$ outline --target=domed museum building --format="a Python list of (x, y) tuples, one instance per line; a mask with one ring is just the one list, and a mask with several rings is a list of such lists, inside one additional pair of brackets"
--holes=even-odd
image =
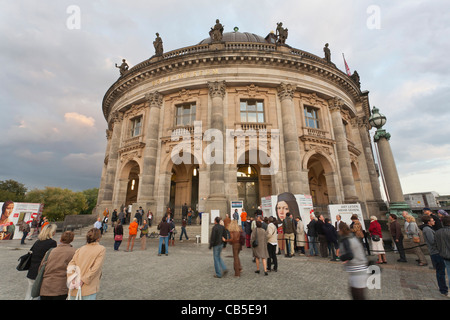
[(357, 72), (350, 76), (337, 68), (331, 60), (327, 43), (322, 57), (291, 47), (286, 43), (287, 31), (280, 22), (275, 32), (270, 32), (266, 37), (239, 31), (225, 32), (217, 19), (208, 37), (195, 45), (164, 53), (159, 33), (154, 42), (156, 55), (130, 68), (125, 61), (119, 66), (120, 76), (105, 94), (102, 105), (104, 116), (108, 124), (107, 142), (97, 207), (98, 212), (132, 205), (133, 212), (140, 207), (161, 217), (169, 206), (174, 210), (176, 218), (181, 216), (181, 207), (184, 203), (201, 212), (219, 210), (222, 217), (231, 212), (231, 201), (242, 200), (246, 211), (252, 214), (261, 203), (261, 198), (286, 192), (296, 194), (311, 195), (315, 212), (327, 212), (327, 204), (360, 203), (365, 218), (371, 215), (379, 216), (383, 205), (369, 132), (370, 107), (367, 91), (361, 91)]

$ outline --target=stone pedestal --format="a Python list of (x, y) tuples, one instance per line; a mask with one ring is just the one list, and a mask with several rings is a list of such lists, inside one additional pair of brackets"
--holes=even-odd
[(203, 244), (207, 244), (209, 243), (210, 231), (210, 214), (208, 213), (204, 213), (202, 214), (201, 233), (201, 243)]

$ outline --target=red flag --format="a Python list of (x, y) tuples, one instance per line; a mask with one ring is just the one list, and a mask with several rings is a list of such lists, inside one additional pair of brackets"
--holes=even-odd
[(349, 68), (346, 62), (344, 54), (342, 54), (343, 56), (345, 66), (347, 74), (349, 75), (347, 76), (351, 76), (351, 73)]

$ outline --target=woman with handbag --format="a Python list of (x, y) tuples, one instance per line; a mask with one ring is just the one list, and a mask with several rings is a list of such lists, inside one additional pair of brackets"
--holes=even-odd
[(369, 232), (371, 237), (372, 243), (372, 251), (378, 255), (378, 259), (376, 263), (378, 264), (387, 263), (386, 258), (382, 236), (381, 226), (379, 222), (378, 223), (377, 218), (376, 216), (372, 216), (370, 217), (371, 221), (369, 227)]
[(123, 238), (123, 230), (122, 219), (118, 219), (117, 222), (117, 224), (114, 229), (114, 241), (115, 239), (114, 245), (114, 249), (115, 251), (119, 251), (119, 248), (122, 242)]
[(428, 265), (424, 254), (420, 246), (421, 242), (420, 234), (419, 233), (420, 231), (418, 227), (414, 217), (410, 215), (407, 215), (405, 219), (408, 223), (408, 225), (405, 231), (407, 235), (408, 239), (412, 240), (412, 245), (414, 253), (417, 255), (418, 259), (418, 265), (421, 266), (426, 266)]
[(141, 250), (146, 250), (146, 240), (148, 235), (149, 227), (145, 218), (143, 221), (143, 225), (139, 228), (141, 231), (140, 237), (141, 245)]
[(264, 274), (267, 276), (268, 275), (267, 270), (267, 260), (269, 257), (267, 246), (267, 238), (266, 231), (262, 227), (262, 222), (258, 220), (256, 223), (256, 229), (253, 230), (251, 236), (251, 241), (253, 249), (253, 254), (256, 259), (255, 259), (257, 271), (256, 269), (255, 273), (260, 273), (260, 259), (262, 262), (264, 270)]
[(25, 297), (25, 300), (32, 300), (31, 293), (32, 287), (36, 278), (38, 274), (39, 267), (47, 251), (51, 248), (57, 247), (57, 242), (51, 238), (56, 234), (56, 224), (46, 224), (42, 229), (39, 234), (38, 239), (33, 246), (32, 251), (31, 263), (29, 269), (27, 273), (28, 286)]

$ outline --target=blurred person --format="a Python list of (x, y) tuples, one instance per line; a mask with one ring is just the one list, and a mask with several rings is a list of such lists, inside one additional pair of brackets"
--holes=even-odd
[(240, 277), (240, 274), (242, 270), (242, 266), (239, 258), (239, 254), (242, 249), (242, 246), (240, 240), (241, 233), (241, 229), (238, 224), (239, 223), (235, 220), (231, 221), (228, 226), (229, 236), (229, 238), (225, 240), (227, 241), (225, 242), (230, 242), (232, 246), (233, 258), (233, 265), (235, 273), (235, 277)]
[[(137, 234), (138, 229), (138, 225), (137, 218), (133, 218), (133, 221), (130, 223), (129, 228), (129, 233), (126, 251), (124, 252), (133, 251), (134, 244)], [(131, 250), (130, 247), (130, 242), (131, 244)]]
[(257, 240), (257, 246), (252, 246), (253, 252), (256, 259), (256, 269), (255, 273), (260, 273), (260, 265), (262, 262), (263, 269), (266, 276), (268, 275), (267, 268), (267, 258), (269, 258), (267, 247), (267, 236), (265, 231), (262, 227), (261, 221), (256, 221), (256, 229), (252, 232), (251, 241), (252, 245)]
[(412, 249), (417, 256), (418, 258), (418, 265), (421, 266), (426, 266), (428, 265), (424, 254), (420, 246), (420, 233), (419, 235), (420, 230), (418, 227), (414, 217), (410, 215), (409, 214), (406, 218), (407, 222), (408, 222), (408, 226), (405, 230), (407, 237), (412, 240), (412, 244), (413, 248)]
[(443, 258), (447, 273), (447, 276), (449, 280), (449, 288), (450, 286), (450, 216), (445, 216), (442, 220), (443, 227), (436, 231), (435, 236), (435, 240), (438, 251), (439, 251), (439, 255)]
[(399, 262), (407, 262), (405, 252), (403, 245), (403, 239), (404, 237), (399, 224), (397, 220), (397, 216), (394, 214), (389, 214), (389, 219), (390, 225), (389, 229), (393, 240), (394, 241), (400, 256), (400, 259), (396, 260)]
[(367, 286), (367, 281), (368, 275), (367, 271), (368, 267), (368, 261), (366, 257), (362, 243), (356, 237), (347, 224), (342, 222), (340, 225), (340, 259), (344, 265), (345, 270), (349, 276), (349, 286), (352, 298), (355, 300), (365, 300), (365, 290)]

